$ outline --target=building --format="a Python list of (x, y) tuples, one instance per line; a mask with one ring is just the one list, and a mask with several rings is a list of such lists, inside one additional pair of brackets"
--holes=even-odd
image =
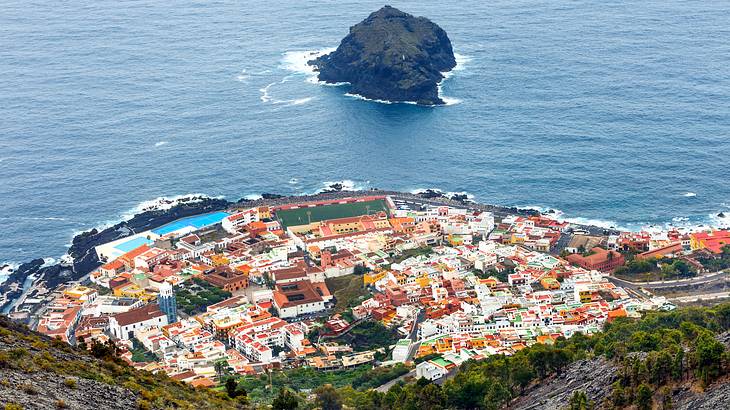
[(428, 380), (436, 380), (445, 376), (453, 369), (457, 367), (456, 364), (439, 356), (437, 359), (422, 362), (416, 365), (416, 378), (420, 378), (422, 377)]
[(177, 322), (177, 310), (176, 299), (174, 291), (173, 286), (167, 282), (162, 282), (159, 288), (159, 293), (157, 298), (160, 309), (167, 317), (169, 323), (173, 323)]
[(281, 318), (289, 318), (307, 314), (311, 314), (320, 312), (326, 310), (326, 303), (333, 298), (324, 282), (311, 283), (308, 279), (295, 282), (291, 282), (283, 284), (277, 284), (273, 296), (274, 305), (278, 313)]
[(205, 272), (202, 278), (213, 285), (229, 292), (233, 292), (244, 289), (248, 286), (248, 276), (242, 272), (232, 269), (227, 266), (220, 266)]
[(717, 231), (707, 232), (701, 232), (695, 233), (690, 236), (690, 246), (692, 250), (706, 249), (716, 254), (719, 254), (723, 252), (723, 247), (730, 245), (730, 231), (718, 230)]
[(157, 304), (149, 304), (145, 306), (112, 316), (109, 320), (109, 329), (111, 333), (115, 338), (127, 340), (133, 337), (135, 331), (146, 327), (153, 326), (161, 327), (168, 324), (167, 317), (164, 312), (162, 312)]
[(585, 269), (606, 272), (610, 272), (620, 266), (624, 265), (625, 261), (624, 256), (618, 252), (614, 251), (608, 251), (602, 248), (594, 247), (591, 251), (590, 255), (586, 256), (575, 254), (568, 255), (566, 259), (570, 262)]

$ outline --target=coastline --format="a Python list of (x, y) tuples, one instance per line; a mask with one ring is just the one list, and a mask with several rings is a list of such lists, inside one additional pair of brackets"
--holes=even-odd
[[(332, 187), (324, 192), (302, 195), (283, 195), (264, 193), (257, 199), (242, 198), (234, 202), (219, 198), (200, 198), (196, 201), (187, 201), (165, 209), (148, 210), (135, 215), (131, 218), (100, 230), (96, 228), (76, 235), (67, 253), (70, 261), (57, 263), (46, 266), (43, 259), (37, 258), (18, 266), (0, 286), (0, 311), (5, 314), (10, 313), (30, 287), (43, 282), (47, 288), (52, 288), (64, 283), (80, 280), (103, 264), (93, 250), (96, 246), (159, 227), (178, 219), (205, 213), (218, 211), (235, 206), (273, 206), (294, 203), (374, 195), (388, 195), (396, 199), (413, 200), (432, 205), (444, 205), (492, 212), (497, 217), (504, 217), (510, 215), (538, 215), (539, 211), (532, 209), (485, 204), (472, 201), (465, 196), (456, 195), (450, 198), (438, 191), (428, 190), (416, 193), (375, 189), (352, 191)], [(615, 230), (589, 225), (572, 224), (590, 232), (603, 234), (608, 231), (615, 232)]]

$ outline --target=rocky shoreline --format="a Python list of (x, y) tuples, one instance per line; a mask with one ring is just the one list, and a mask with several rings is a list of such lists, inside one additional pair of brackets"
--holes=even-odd
[(385, 6), (351, 28), (335, 51), (307, 62), (315, 67), (320, 81), (332, 84), (350, 83), (350, 93), (374, 100), (394, 102), (408, 102), (424, 105), (440, 105), (446, 103), (439, 97), (438, 86), (444, 78), (444, 73), (450, 71), (457, 65), (451, 43), (445, 31), (436, 24), (424, 17), (416, 17), (389, 6)]
[[(388, 195), (396, 199), (413, 200), (433, 205), (445, 205), (475, 209), (492, 212), (498, 217), (510, 215), (521, 215), (526, 216), (540, 214), (535, 210), (476, 203), (467, 199), (464, 195), (448, 196), (436, 190), (427, 190), (419, 194), (374, 189), (362, 191), (350, 191), (342, 190), (342, 186), (335, 184), (324, 192), (312, 195), (288, 196), (269, 193), (261, 194), (262, 199), (251, 200), (246, 198), (233, 202), (217, 198), (200, 197), (193, 201), (187, 201), (163, 210), (149, 210), (136, 215), (132, 218), (101, 230), (95, 228), (75, 236), (68, 251), (71, 262), (46, 266), (43, 259), (36, 259), (22, 264), (10, 274), (6, 281), (0, 284), (0, 311), (4, 311), (9, 305), (13, 305), (24, 292), (24, 284), (31, 276), (35, 283), (44, 282), (47, 288), (52, 288), (64, 283), (80, 280), (102, 264), (93, 250), (96, 246), (161, 226), (181, 218), (218, 211), (237, 206), (273, 206), (299, 202), (326, 200), (358, 196)], [(605, 232), (604, 228), (585, 226), (588, 231), (599, 233)]]

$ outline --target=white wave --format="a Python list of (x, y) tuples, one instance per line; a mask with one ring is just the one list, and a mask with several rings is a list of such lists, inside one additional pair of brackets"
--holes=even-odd
[(589, 225), (607, 229), (615, 229), (623, 231), (629, 231), (633, 230), (627, 227), (622, 227), (615, 221), (598, 219), (579, 217), (571, 217), (567, 218), (558, 219), (563, 221), (575, 224), (584, 225)]
[(309, 61), (317, 58), (323, 55), (328, 54), (336, 50), (336, 48), (330, 48), (332, 47), (316, 50), (288, 51), (284, 53), (280, 67), (286, 70), (305, 75), (307, 76), (307, 82), (315, 84), (322, 83), (318, 80), (316, 70), (314, 66), (308, 64)]
[(446, 192), (446, 196), (450, 198), (452, 198), (457, 195), (462, 196), (466, 196), (466, 201), (473, 201), (475, 197), (474, 195), (465, 191), (457, 191), (455, 192)]
[(263, 199), (262, 195), (258, 194), (248, 194), (244, 196), (245, 199), (250, 200), (258, 200)]
[(315, 98), (313, 97), (308, 97), (304, 98), (296, 99), (292, 102), (292, 105), (301, 105), (313, 100)]
[(456, 63), (455, 67), (451, 70), (446, 72), (442, 72), (443, 78), (437, 85), (438, 95), (444, 102), (446, 106), (456, 105), (462, 102), (460, 99), (443, 95), (443, 83), (454, 75), (457, 71), (461, 71), (465, 69), (466, 65), (471, 61), (471, 57), (457, 53), (454, 53)]
[(56, 259), (51, 257), (44, 257), (46, 258), (42, 258), (44, 262), (42, 266), (42, 267), (46, 267), (54, 265), (56, 263)]
[(160, 141), (156, 143), (153, 145), (156, 147), (158, 147), (168, 144), (168, 141)]
[(451, 198), (456, 195), (465, 195), (468, 201), (472, 201), (476, 198), (474, 195), (465, 191), (448, 191), (446, 192), (438, 188), (418, 188), (409, 190), (410, 193), (416, 195), (423, 194), (429, 192), (434, 192), (443, 195), (448, 198)]
[(237, 81), (244, 83), (248, 82), (250, 75), (248, 74), (246, 69), (243, 69), (236, 77)]
[(20, 264), (13, 262), (0, 262), (0, 285), (20, 266)]
[(365, 190), (370, 188), (370, 181), (358, 182), (348, 179), (337, 181), (328, 181), (322, 182), (322, 188), (318, 189), (315, 193), (321, 193), (325, 191), (333, 189), (332, 186), (342, 186), (341, 191), (360, 191)]
[(273, 82), (260, 89), (260, 91), (262, 94), (260, 98), (262, 102), (266, 103), (270, 101), (272, 99), (271, 98), (269, 94), (269, 90), (272, 86), (276, 84), (276, 82)]
[(2, 216), (4, 217), (0, 217), (0, 220), (22, 220), (45, 221), (68, 221), (68, 219), (64, 217), (25, 217), (21, 216), (17, 217), (10, 217)]
[(262, 94), (260, 98), (263, 103), (269, 103), (277, 105), (284, 105), (288, 106), (293, 105), (301, 105), (311, 101), (316, 97), (306, 97), (295, 99), (284, 99), (282, 100), (273, 98), (271, 94), (271, 88), (278, 84), (283, 84), (287, 82), (291, 79), (291, 76), (285, 76), (281, 81), (275, 82), (270, 83), (264, 87), (259, 90)]
[(730, 228), (730, 212), (720, 212), (722, 213), (713, 214), (709, 215), (710, 226), (711, 225), (717, 228), (725, 229)]
[(390, 101), (375, 99), (371, 99), (358, 94), (350, 93), (345, 93), (344, 95), (351, 98), (360, 99), (360, 100), (372, 102), (384, 104), (391, 104), (400, 103), (398, 102)]
[(123, 221), (129, 220), (138, 214), (149, 211), (164, 210), (170, 209), (175, 206), (186, 203), (193, 203), (200, 202), (206, 199), (223, 199), (223, 196), (213, 197), (200, 193), (190, 193), (181, 195), (166, 197), (168, 196), (162, 196), (151, 200), (143, 201), (133, 208), (122, 214)]
[(625, 231), (629, 231), (636, 230), (626, 226), (620, 226), (618, 222), (611, 220), (607, 220), (594, 218), (578, 217), (566, 217), (564, 211), (554, 208), (535, 205), (517, 205), (516, 207), (520, 209), (534, 210), (539, 212), (541, 214), (558, 221), (581, 225), (590, 225), (607, 229), (615, 229)]
[(682, 195), (685, 197), (696, 197), (697, 195), (696, 193), (692, 192), (688, 192)]
[[(316, 69), (314, 66), (308, 64), (308, 62), (319, 57), (331, 53), (337, 49), (331, 47), (317, 50), (289, 51), (284, 53), (280, 67), (289, 71), (305, 75), (307, 77), (306, 81), (313, 84), (332, 86), (348, 85), (350, 83), (345, 82), (337, 83), (327, 83), (319, 80)], [(439, 97), (444, 101), (444, 105), (449, 106), (458, 104), (462, 101), (457, 98), (442, 95), (442, 89), (441, 85), (443, 81), (453, 76), (455, 72), (463, 70), (466, 64), (471, 61), (471, 57), (462, 54), (454, 53), (456, 65), (451, 71), (441, 73), (445, 77), (437, 84)], [(372, 99), (353, 93), (345, 93), (346, 96), (366, 101), (387, 104), (399, 103), (417, 105), (414, 101), (388, 101), (376, 99)], [(261, 90), (267, 97), (266, 101), (262, 95), (262, 101), (268, 102), (268, 88), (274, 84), (272, 84)], [(285, 100), (281, 102), (291, 102)]]
[(65, 254), (60, 257), (60, 263), (69, 265), (72, 264), (73, 264), (73, 257), (70, 256), (72, 255), (66, 254)]

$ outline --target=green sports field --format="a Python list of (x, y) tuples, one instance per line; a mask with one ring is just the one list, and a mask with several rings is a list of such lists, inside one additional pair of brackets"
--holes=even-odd
[[(380, 211), (384, 211), (389, 214), (389, 211), (384, 199), (343, 204), (336, 204), (311, 207), (306, 207), (288, 210), (280, 210), (276, 212), (276, 216), (284, 227), (303, 225), (324, 220), (341, 218), (364, 215), (367, 213), (372, 214)], [(309, 216), (307, 212), (311, 213)]]

